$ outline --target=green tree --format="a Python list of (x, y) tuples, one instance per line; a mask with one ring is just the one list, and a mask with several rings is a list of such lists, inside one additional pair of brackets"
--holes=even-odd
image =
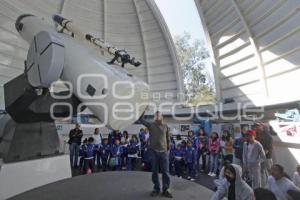
[(191, 35), (185, 32), (183, 36), (175, 36), (174, 39), (176, 49), (178, 58), (182, 69), (184, 86), (184, 91), (186, 95), (188, 104), (197, 105), (204, 105), (211, 104), (215, 102), (215, 96), (214, 83), (207, 70), (207, 66), (209, 57), (208, 51), (203, 41), (197, 40), (191, 41)]

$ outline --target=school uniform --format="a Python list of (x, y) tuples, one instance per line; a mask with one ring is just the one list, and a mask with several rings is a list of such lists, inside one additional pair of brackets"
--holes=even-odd
[(108, 161), (110, 153), (110, 145), (108, 144), (102, 144), (99, 149), (99, 151), (101, 159), (102, 166), (102, 170), (105, 171), (108, 169)]
[(185, 154), (184, 150), (180, 148), (181, 149), (174, 149), (172, 152), (172, 156), (174, 161), (175, 175), (179, 176), (177, 177), (181, 177), (183, 176), (183, 172), (184, 158)]
[(92, 144), (87, 144), (86, 146), (85, 144), (84, 153), (84, 173), (88, 173), (87, 172), (89, 168), (93, 173), (94, 169), (94, 150), (95, 152), (94, 145)]
[(140, 131), (139, 134), (139, 139), (141, 146), (141, 157), (143, 160), (144, 154), (144, 149), (147, 144), (147, 141), (149, 137), (149, 134), (145, 135), (147, 134), (143, 131)]
[(187, 147), (185, 153), (185, 161), (187, 165), (188, 173), (188, 177), (195, 178), (195, 166), (196, 156), (196, 152), (195, 148), (191, 147)]
[(86, 144), (82, 144), (79, 149), (79, 170), (82, 171), (83, 171), (84, 163), (84, 151)]
[(122, 145), (113, 145), (112, 147), (111, 145), (110, 151), (110, 155), (109, 164), (111, 169), (114, 170), (120, 170), (121, 168), (121, 160), (122, 150), (123, 150), (121, 146)]
[(143, 155), (142, 160), (143, 170), (148, 171), (150, 171), (152, 166), (151, 165), (150, 157), (149, 154), (149, 150), (148, 145), (146, 145), (143, 147), (144, 153), (144, 157)]
[(128, 160), (127, 165), (127, 170), (134, 170), (136, 166), (138, 155), (140, 149), (140, 145), (136, 142), (132, 142), (132, 140), (127, 147)]
[(175, 140), (171, 139), (170, 143), (170, 147), (169, 160), (169, 172), (170, 174), (174, 174), (175, 172), (175, 168), (174, 157), (173, 153), (176, 148), (176, 145)]
[(120, 151), (122, 151), (121, 158), (121, 166), (122, 170), (124, 167), (124, 170), (127, 166), (128, 158), (128, 148), (129, 142), (127, 138), (127, 140), (124, 138), (122, 138), (122, 142), (121, 146), (122, 150)]
[(95, 134), (92, 136), (94, 140), (93, 144), (95, 145), (94, 160), (94, 162), (96, 162), (98, 168), (100, 168), (101, 164), (100, 163), (100, 154), (99, 149), (101, 145), (102, 141), (102, 136), (99, 132), (99, 134)]

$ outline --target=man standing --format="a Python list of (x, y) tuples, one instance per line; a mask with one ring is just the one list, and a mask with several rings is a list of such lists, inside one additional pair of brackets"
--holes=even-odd
[(248, 141), (243, 144), (243, 167), (244, 173), (247, 173), (250, 177), (253, 190), (254, 189), (261, 187), (262, 187), (261, 182), (261, 163), (265, 161), (265, 159), (266, 159), (264, 150), (261, 144), (257, 141), (255, 139), (256, 132), (253, 130), (248, 130), (246, 133), (246, 141)]
[[(76, 122), (75, 128), (70, 131), (69, 136), (69, 142), (68, 140), (69, 145), (70, 155), (70, 159), (71, 167), (78, 168), (78, 164), (79, 148), (81, 143), (81, 139), (83, 135), (81, 128), (80, 130), (80, 125), (77, 123)], [(74, 159), (75, 156), (75, 161)], [(74, 161), (76, 162), (73, 162)]]
[(261, 176), (262, 184), (263, 188), (266, 184), (267, 182), (267, 177), (268, 177), (270, 173), (271, 167), (273, 164), (272, 157), (273, 143), (273, 139), (269, 132), (267, 130), (264, 124), (260, 123), (256, 123), (255, 126), (255, 130), (257, 134), (256, 136), (256, 140), (259, 142), (260, 142), (264, 149), (266, 156), (266, 161), (262, 163), (261, 170)]
[(165, 197), (172, 198), (172, 195), (170, 191), (169, 163), (169, 155), (168, 155), (170, 139), (169, 133), (169, 129), (167, 125), (163, 123), (163, 117), (161, 112), (157, 111), (154, 116), (154, 122), (148, 122), (144, 120), (142, 115), (139, 121), (148, 128), (149, 132), (149, 154), (151, 162), (152, 168), (152, 180), (154, 185), (154, 189), (151, 193), (151, 196), (158, 196), (160, 192), (159, 169), (160, 169), (162, 174), (163, 190), (163, 194)]

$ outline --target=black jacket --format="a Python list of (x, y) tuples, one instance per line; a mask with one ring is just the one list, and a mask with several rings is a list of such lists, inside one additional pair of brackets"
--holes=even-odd
[(69, 144), (76, 143), (79, 145), (81, 144), (81, 139), (83, 135), (83, 134), (82, 130), (78, 129), (79, 130), (73, 129), (72, 129), (69, 134), (69, 140), (68, 142)]

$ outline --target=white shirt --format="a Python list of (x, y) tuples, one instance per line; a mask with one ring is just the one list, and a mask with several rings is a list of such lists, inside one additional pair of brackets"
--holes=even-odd
[(96, 144), (97, 145), (102, 143), (100, 134), (95, 135), (97, 134), (93, 134), (93, 136), (92, 136), (94, 140), (94, 144)]
[(249, 143), (247, 146), (247, 160), (251, 160), (252, 152), (254, 147), (254, 143)]
[(287, 192), (290, 190), (295, 190), (300, 191), (295, 185), (292, 181), (285, 177), (284, 177), (279, 180), (274, 180), (276, 179), (272, 176), (269, 176), (267, 186), (268, 184), (268, 189), (272, 191), (275, 195), (277, 199), (278, 200), (288, 200), (288, 197)]
[(300, 176), (298, 172), (295, 172), (293, 177), (293, 181), (295, 185), (299, 188), (300, 188)]
[(148, 141), (149, 137), (149, 133), (145, 133), (145, 140)]

